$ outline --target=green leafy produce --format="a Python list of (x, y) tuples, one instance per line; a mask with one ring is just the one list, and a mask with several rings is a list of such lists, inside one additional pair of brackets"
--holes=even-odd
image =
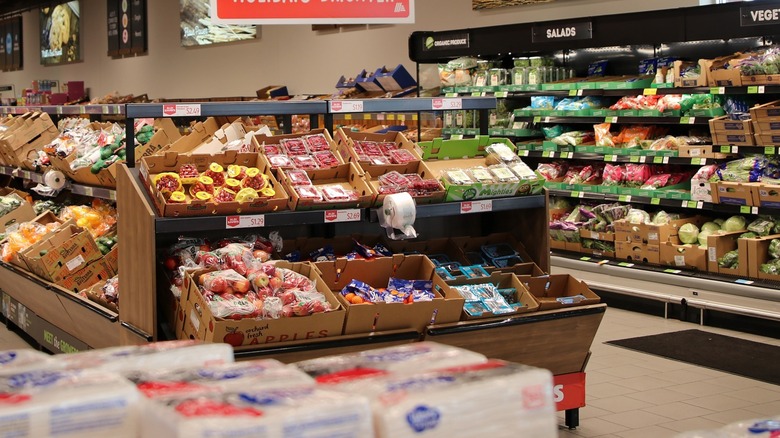
[(759, 236), (755, 233), (753, 232), (747, 232), (740, 235), (739, 238), (744, 239), (750, 238), (751, 239), (756, 238)]
[(746, 229), (746, 221), (744, 217), (740, 216), (731, 216), (722, 224), (721, 229), (726, 232), (731, 232), (742, 231)]
[(761, 272), (768, 274), (775, 275), (780, 275), (780, 259), (774, 259), (765, 264), (762, 264), (760, 268)]
[(765, 236), (770, 234), (775, 225), (773, 219), (763, 216), (759, 217), (747, 226), (747, 230), (755, 233), (760, 236)]
[(693, 244), (698, 242), (699, 228), (695, 224), (687, 223), (682, 225), (678, 231), (678, 235), (682, 243), (687, 244)]
[(671, 219), (670, 215), (664, 211), (662, 211), (664, 210), (657, 212), (653, 219), (653, 224), (658, 225), (664, 225), (669, 223)]
[(713, 221), (714, 222), (707, 222), (702, 225), (701, 230), (702, 232), (707, 231), (711, 233), (713, 233), (720, 230), (721, 226), (717, 223)]
[(627, 214), (626, 218), (631, 224), (635, 224), (650, 223), (650, 215), (646, 211), (639, 209), (631, 209)]
[(715, 223), (720, 227), (718, 228), (722, 228), (723, 224), (725, 221), (725, 220), (721, 218), (717, 218), (712, 221)]
[(697, 239), (700, 246), (707, 247), (708, 245), (708, 236), (709, 236), (715, 233), (710, 229), (706, 229), (702, 228), (699, 234)]
[(780, 259), (780, 239), (772, 239), (770, 242), (769, 246), (768, 251), (769, 256), (773, 259)]
[(739, 259), (737, 250), (733, 250), (728, 252), (722, 257), (718, 259), (718, 265), (723, 268), (734, 269), (738, 266)]

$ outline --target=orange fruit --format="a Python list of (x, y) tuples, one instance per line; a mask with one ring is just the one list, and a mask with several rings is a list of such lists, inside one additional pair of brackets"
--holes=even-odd
[(361, 304), (365, 302), (363, 298), (359, 296), (354, 296), (351, 301), (352, 304)]
[(353, 293), (351, 292), (347, 294), (343, 297), (349, 302), (353, 302), (352, 301), (356, 295)]

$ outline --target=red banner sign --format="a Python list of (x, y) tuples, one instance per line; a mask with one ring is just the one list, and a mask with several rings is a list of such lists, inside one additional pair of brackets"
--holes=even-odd
[(385, 23), (414, 23), (414, 0), (354, 0), (350, 1), (340, 0), (211, 0), (211, 20), (219, 24), (362, 24)]
[(553, 394), (556, 405), (556, 411), (562, 411), (572, 409), (580, 408), (585, 406), (585, 373), (571, 373), (573, 374), (555, 375), (554, 380)]

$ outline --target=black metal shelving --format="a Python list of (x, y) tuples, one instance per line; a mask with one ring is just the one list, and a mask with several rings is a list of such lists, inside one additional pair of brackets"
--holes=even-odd
[(570, 152), (544, 151), (534, 151), (522, 150), (517, 153), (522, 157), (535, 158), (554, 158), (623, 163), (671, 164), (674, 165), (691, 165), (700, 166), (718, 163), (720, 160), (712, 158), (688, 157), (671, 157), (649, 156), (631, 156), (611, 154), (586, 153)]
[(123, 115), (125, 112), (125, 104), (96, 104), (94, 105), (41, 105), (19, 106), (0, 106), (0, 114), (24, 114), (28, 112), (34, 112), (38, 111), (47, 113), (53, 115)]
[(509, 91), (512, 85), (494, 87), (466, 87), (469, 91), (454, 91), (454, 88), (446, 88), (442, 91), (449, 96), (472, 96), (476, 95), (493, 96), (499, 98), (514, 98), (538, 96), (573, 97), (583, 97), (587, 96), (600, 97), (617, 97), (647, 95), (670, 95), (693, 94), (734, 95), (749, 95), (780, 94), (780, 86), (771, 85), (749, 86), (686, 87), (673, 87), (626, 89), (589, 89), (553, 90)]
[(697, 116), (683, 117), (646, 117), (624, 116), (609, 116), (605, 117), (583, 116), (515, 116), (513, 121), (520, 122), (555, 124), (597, 124), (607, 122), (615, 124), (654, 124), (677, 125), (708, 125), (709, 121), (712, 117), (701, 117)]
[[(68, 190), (72, 193), (104, 199), (112, 200), (116, 200), (116, 190), (102, 187), (91, 186), (68, 181), (62, 189)], [(6, 166), (0, 166), (0, 174), (6, 175), (27, 180), (39, 184), (44, 184), (44, 175), (40, 173)]]

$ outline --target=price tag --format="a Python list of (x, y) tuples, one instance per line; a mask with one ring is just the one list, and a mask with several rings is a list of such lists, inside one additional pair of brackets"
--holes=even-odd
[(695, 201), (689, 201), (687, 202), (687, 206), (688, 208), (692, 208), (694, 209), (698, 207), (697, 202)]
[(364, 114), (363, 117), (364, 120), (371, 120), (372, 118), (372, 114)]
[(329, 102), (330, 113), (347, 113), (364, 112), (364, 102), (361, 100), (335, 100)]
[(605, 123), (617, 123), (618, 121), (618, 117), (614, 116), (612, 117), (606, 117), (605, 119)]
[(450, 92), (445, 94), (445, 97), (449, 98), (453, 98), (458, 96), (458, 93), (452, 92)]
[(352, 114), (345, 114), (344, 117), (345, 120), (352, 120)]
[(348, 209), (346, 210), (326, 210), (324, 213), (324, 223), (350, 222), (361, 221), (361, 209)]
[(397, 120), (402, 123), (405, 122), (406, 118), (405, 114), (400, 114), (397, 116)]
[(551, 158), (551, 155), (555, 153), (552, 151), (543, 151), (542, 156), (544, 158)]
[(625, 267), (629, 267), (629, 268), (634, 266), (634, 264), (632, 263), (625, 262), (622, 262), (618, 263), (618, 266)]
[(617, 161), (617, 156), (615, 155), (605, 155), (604, 157), (604, 161), (607, 162), (613, 162)]
[(750, 280), (743, 279), (739, 279), (735, 281), (735, 283), (740, 284), (746, 285), (750, 285), (754, 284), (754, 281)]
[(620, 195), (619, 197), (619, 201), (622, 202), (631, 202), (632, 196), (630, 195)]
[(687, 205), (688, 201), (682, 201), (681, 206), (683, 208), (687, 208)]
[(84, 194), (87, 196), (94, 196), (94, 190), (93, 188), (88, 186), (84, 186), (83, 188), (84, 190)]
[(102, 104), (101, 109), (102, 114), (111, 114), (110, 108), (109, 105), (103, 105)]
[(530, 151), (526, 150), (521, 150), (520, 152), (519, 150), (519, 155), (524, 157), (528, 157), (530, 153)]
[(750, 206), (740, 206), (740, 213), (743, 214), (749, 214), (751, 213), (751, 209)]
[(696, 208), (698, 209), (702, 209), (704, 205), (704, 202), (702, 201), (697, 201), (696, 204)]
[(247, 215), (243, 216), (226, 216), (226, 229), (252, 228), (265, 226), (265, 215)]
[(681, 273), (681, 270), (671, 269), (667, 269), (662, 272), (673, 274), (677, 274)]
[(451, 136), (450, 139), (455, 140), (461, 140), (463, 139), (463, 135), (461, 134), (455, 134)]
[(79, 105), (79, 113), (82, 114), (82, 115), (87, 113), (86, 108), (84, 105)]
[(680, 124), (694, 124), (696, 119), (695, 117), (682, 117), (680, 120)]
[(729, 146), (720, 146), (720, 152), (723, 153), (727, 153), (725, 154), (731, 153), (731, 147)]
[(725, 94), (725, 87), (713, 87), (711, 88), (710, 89), (710, 94), (716, 95), (721, 94)]
[(508, 96), (508, 92), (506, 91), (499, 91), (495, 93), (495, 97), (498, 98), (507, 98)]
[(467, 201), (461, 202), (460, 207), (460, 214), (492, 212), (493, 208), (493, 200), (482, 200), (480, 201)]
[(483, 97), (487, 94), (484, 92), (472, 92), (471, 95), (473, 97)]
[(640, 157), (638, 156), (631, 156), (629, 159), (630, 162), (633, 163), (639, 163), (640, 159)]
[(739, 153), (739, 147), (737, 146), (732, 146), (731, 148), (731, 152), (737, 154), (735, 153)]
[(394, 120), (396, 119), (396, 115), (394, 114), (387, 114), (386, 118), (388, 119), (386, 120)]
[(541, 117), (539, 116), (535, 116), (533, 119), (533, 123), (540, 123), (541, 121)]
[(663, 161), (662, 159), (663, 164), (668, 164), (669, 162), (669, 157), (667, 156), (668, 157), (663, 157)]
[(580, 196), (581, 192), (577, 191), (572, 191), (570, 194), (571, 197), (578, 198)]
[(651, 205), (660, 205), (660, 198), (651, 198)]
[(116, 200), (116, 191), (114, 190), (108, 190), (108, 199), (112, 200)]
[(551, 119), (550, 117), (545, 117), (544, 120), (545, 123), (550, 123)]
[(751, 207), (751, 214), (756, 215), (759, 213), (758, 208), (759, 207)]
[(703, 165), (706, 160), (707, 159), (699, 158), (692, 158), (691, 160), (691, 164), (694, 165)]
[(661, 164), (663, 161), (663, 157), (653, 157), (653, 163), (656, 164)]
[(433, 98), (432, 101), (432, 110), (458, 110), (463, 109), (463, 103), (461, 98)]
[(764, 154), (767, 155), (775, 155), (775, 148), (772, 146), (768, 146), (764, 148)]
[(643, 95), (648, 96), (652, 95), (656, 95), (658, 90), (655, 88), (645, 88), (643, 91)]
[(63, 114), (63, 108), (61, 106), (57, 106), (56, 109), (56, 114), (61, 115)]
[(162, 107), (163, 116), (172, 117), (196, 117), (201, 116), (201, 104), (164, 104)]
[(589, 257), (581, 257), (580, 260), (583, 261), (589, 261), (592, 259)]
[(765, 86), (748, 86), (747, 91), (748, 94), (764, 94), (765, 90)]
[(577, 96), (577, 91), (579, 90), (572, 89), (571, 91), (570, 89), (568, 95), (571, 96)]
[(574, 157), (574, 153), (573, 152), (569, 152), (567, 153), (565, 158), (572, 159)]
[[(609, 263), (609, 260), (602, 260), (596, 263), (599, 265), (604, 265)], [(601, 256), (603, 255), (599, 253), (597, 255)]]
[(646, 163), (647, 160), (647, 156), (640, 156), (640, 163)]

